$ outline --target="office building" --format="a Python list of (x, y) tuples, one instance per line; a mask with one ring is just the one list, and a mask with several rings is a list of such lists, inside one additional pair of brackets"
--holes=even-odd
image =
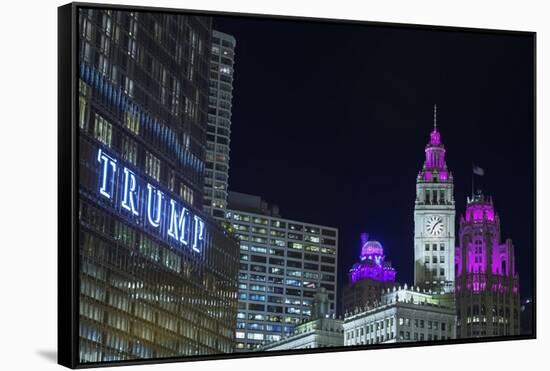
[(367, 233), (361, 233), (361, 248), (360, 261), (352, 266), (348, 274), (348, 284), (343, 288), (342, 307), (343, 313), (351, 312), (357, 307), (371, 306), (380, 301), (383, 288), (391, 287), (395, 286), (396, 271), (386, 259), (382, 245), (377, 241), (369, 240)]
[(296, 325), (311, 317), (313, 298), (319, 288), (326, 288), (329, 304), (328, 311), (334, 313), (336, 309), (337, 287), (336, 288), (338, 233), (336, 228), (283, 218), (279, 215), (277, 207), (271, 207), (259, 197), (230, 191), (227, 218), (235, 235), (240, 241), (239, 300), (236, 335), (237, 341), (237, 350), (254, 350), (262, 344), (279, 340), (286, 334), (292, 334)]
[(500, 219), (494, 208), (492, 199), (479, 192), (471, 198), (468, 198), (465, 213), (460, 220), (459, 240), (460, 244), (456, 249), (456, 300), (458, 321), (457, 326), (457, 337), (462, 338), (511, 335), (520, 335), (519, 276), (515, 268), (514, 245), (510, 239), (501, 242)]
[(204, 211), (219, 220), (223, 221), (227, 204), (229, 168), (232, 95), (236, 40), (233, 36), (214, 30), (212, 38), (209, 85), (208, 108), (208, 121), (206, 141), (206, 163), (204, 189)]
[(272, 351), (281, 350), (321, 348), (339, 346), (344, 346), (343, 326), (342, 328), (343, 320), (335, 317), (334, 313), (330, 314), (328, 308), (330, 304), (328, 300), (328, 295), (325, 289), (321, 288), (314, 298), (312, 318), (296, 327), (293, 334), (282, 338), (281, 340), (269, 343), (258, 349), (261, 351)]
[(81, 8), (78, 15), (79, 27), (79, 208), (79, 320), (80, 362), (92, 362), (202, 355), (233, 352), (237, 303), (238, 261), (238, 242), (202, 213), (208, 100), (208, 79), (210, 60), (211, 18), (149, 12), (118, 11)]
[(450, 339), (454, 339), (456, 335), (456, 315), (454, 309), (447, 306), (439, 301), (428, 291), (420, 291), (420, 286), (410, 288), (406, 286), (384, 290), (381, 301), (378, 305), (357, 308), (352, 312), (347, 314), (344, 319), (344, 342), (346, 346), (353, 345), (364, 345), (418, 341), (434, 341)]

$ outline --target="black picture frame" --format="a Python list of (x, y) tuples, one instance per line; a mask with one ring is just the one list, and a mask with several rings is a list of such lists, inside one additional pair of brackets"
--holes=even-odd
[(79, 368), (215, 360), (235, 358), (257, 357), (365, 350), (502, 341), (536, 339), (537, 317), (536, 302), (536, 244), (533, 248), (533, 267), (532, 271), (533, 293), (532, 335), (520, 335), (446, 340), (435, 343), (414, 342), (391, 344), (379, 344), (324, 348), (220, 354), (135, 360), (81, 363), (78, 359), (79, 287), (78, 189), (79, 175), (78, 161), (79, 155), (77, 116), (78, 110), (78, 9), (83, 8), (102, 9), (196, 15), (201, 16), (233, 16), (262, 19), (286, 20), (354, 25), (365, 25), (380, 26), (397, 29), (414, 29), (430, 31), (443, 31), (485, 34), (500, 34), (526, 36), (531, 38), (533, 54), (533, 128), (534, 145), (532, 149), (533, 157), (532, 169), (534, 174), (532, 195), (534, 223), (532, 233), (536, 235), (536, 32), (531, 32), (468, 28), (346, 20), (273, 15), (194, 10), (75, 2), (58, 8), (58, 320), (58, 363), (69, 368)]

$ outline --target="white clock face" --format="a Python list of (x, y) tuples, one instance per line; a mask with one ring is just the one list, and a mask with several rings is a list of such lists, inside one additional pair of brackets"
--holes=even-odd
[(426, 229), (429, 234), (434, 236), (438, 236), (442, 234), (443, 230), (444, 227), (442, 218), (438, 216), (432, 216), (427, 219), (426, 225)]

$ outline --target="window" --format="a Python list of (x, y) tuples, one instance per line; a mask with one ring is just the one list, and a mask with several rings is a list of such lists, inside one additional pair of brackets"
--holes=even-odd
[(445, 269), (444, 268), (440, 268), (440, 276), (444, 276), (445, 274)]
[(263, 256), (252, 255), (251, 257), (251, 261), (253, 262), (266, 263), (266, 258), (267, 257)]
[(437, 256), (434, 255), (432, 258), (432, 263), (435, 263), (433, 264), (437, 263)]
[(430, 204), (430, 192), (431, 191), (427, 190), (425, 192), (425, 202), (426, 204)]
[(189, 187), (182, 183), (180, 185), (180, 197), (181, 197), (187, 202), (190, 204), (193, 204), (194, 200), (194, 194), (193, 190)]
[(94, 137), (101, 142), (106, 145), (110, 147), (112, 142), (112, 125), (106, 120), (101, 116), (95, 113), (94, 130)]
[(272, 220), (271, 222), (271, 226), (279, 228), (285, 228), (287, 223), (283, 222), (276, 220)]
[(443, 255), (441, 255), (439, 259), (440, 264), (441, 263), (445, 263), (445, 256)]
[(122, 153), (124, 160), (125, 160), (135, 165), (137, 161), (137, 144), (132, 140), (126, 137), (123, 140), (123, 144)]
[(287, 251), (287, 256), (291, 258), (300, 259), (302, 258), (302, 253), (300, 252)]
[(425, 251), (429, 251), (430, 249), (430, 245), (429, 244), (425, 244)]
[(124, 82), (124, 93), (131, 97), (135, 96), (134, 95), (134, 84), (133, 80), (132, 80), (127, 77), (125, 77)]
[(127, 128), (132, 132), (137, 135), (139, 135), (140, 124), (139, 115), (134, 110), (130, 109), (125, 113), (125, 123)]
[(445, 204), (445, 192), (444, 190), (440, 190), (440, 196), (439, 203), (441, 204)]
[(86, 126), (88, 118), (88, 111), (87, 100), (89, 88), (88, 85), (81, 80), (79, 80), (79, 94), (80, 92), (79, 99), (79, 124), (80, 128), (86, 130)]
[(146, 174), (158, 181), (160, 178), (160, 160), (154, 156), (154, 155), (149, 152), (146, 152), (146, 163), (145, 170)]
[(437, 251), (437, 244), (433, 244), (432, 246), (432, 250), (435, 251)]
[(441, 243), (440, 246), (440, 251), (444, 251), (445, 249), (445, 244)]
[(319, 243), (320, 241), (320, 237), (316, 236), (306, 236), (305, 239), (305, 241), (313, 242), (315, 243)]

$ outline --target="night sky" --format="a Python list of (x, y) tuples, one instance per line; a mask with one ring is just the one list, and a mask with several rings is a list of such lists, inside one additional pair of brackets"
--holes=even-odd
[(433, 124), (433, 104), (438, 105), (438, 126), (446, 151), (447, 164), (454, 176), (457, 217), (456, 235), (458, 241), (458, 217), (464, 212), (467, 195), (471, 195), (471, 170), (473, 162), (485, 169), (485, 176), (477, 182), (486, 195), (491, 195), (501, 219), (502, 239), (513, 238), (522, 299), (532, 297), (532, 276), (534, 241), (533, 74), (532, 40), (530, 36), (444, 31), (282, 20), (255, 19), (239, 17), (215, 17), (214, 28), (235, 36), (237, 42), (233, 104), (229, 190), (259, 195), (270, 203), (279, 205), (282, 217), (339, 228), (339, 291), (347, 280), (347, 272), (360, 255), (359, 234), (364, 231), (383, 244), (387, 257), (398, 271), (397, 281), (409, 284), (413, 283), (413, 216), (416, 176), (423, 164), (425, 147)]

